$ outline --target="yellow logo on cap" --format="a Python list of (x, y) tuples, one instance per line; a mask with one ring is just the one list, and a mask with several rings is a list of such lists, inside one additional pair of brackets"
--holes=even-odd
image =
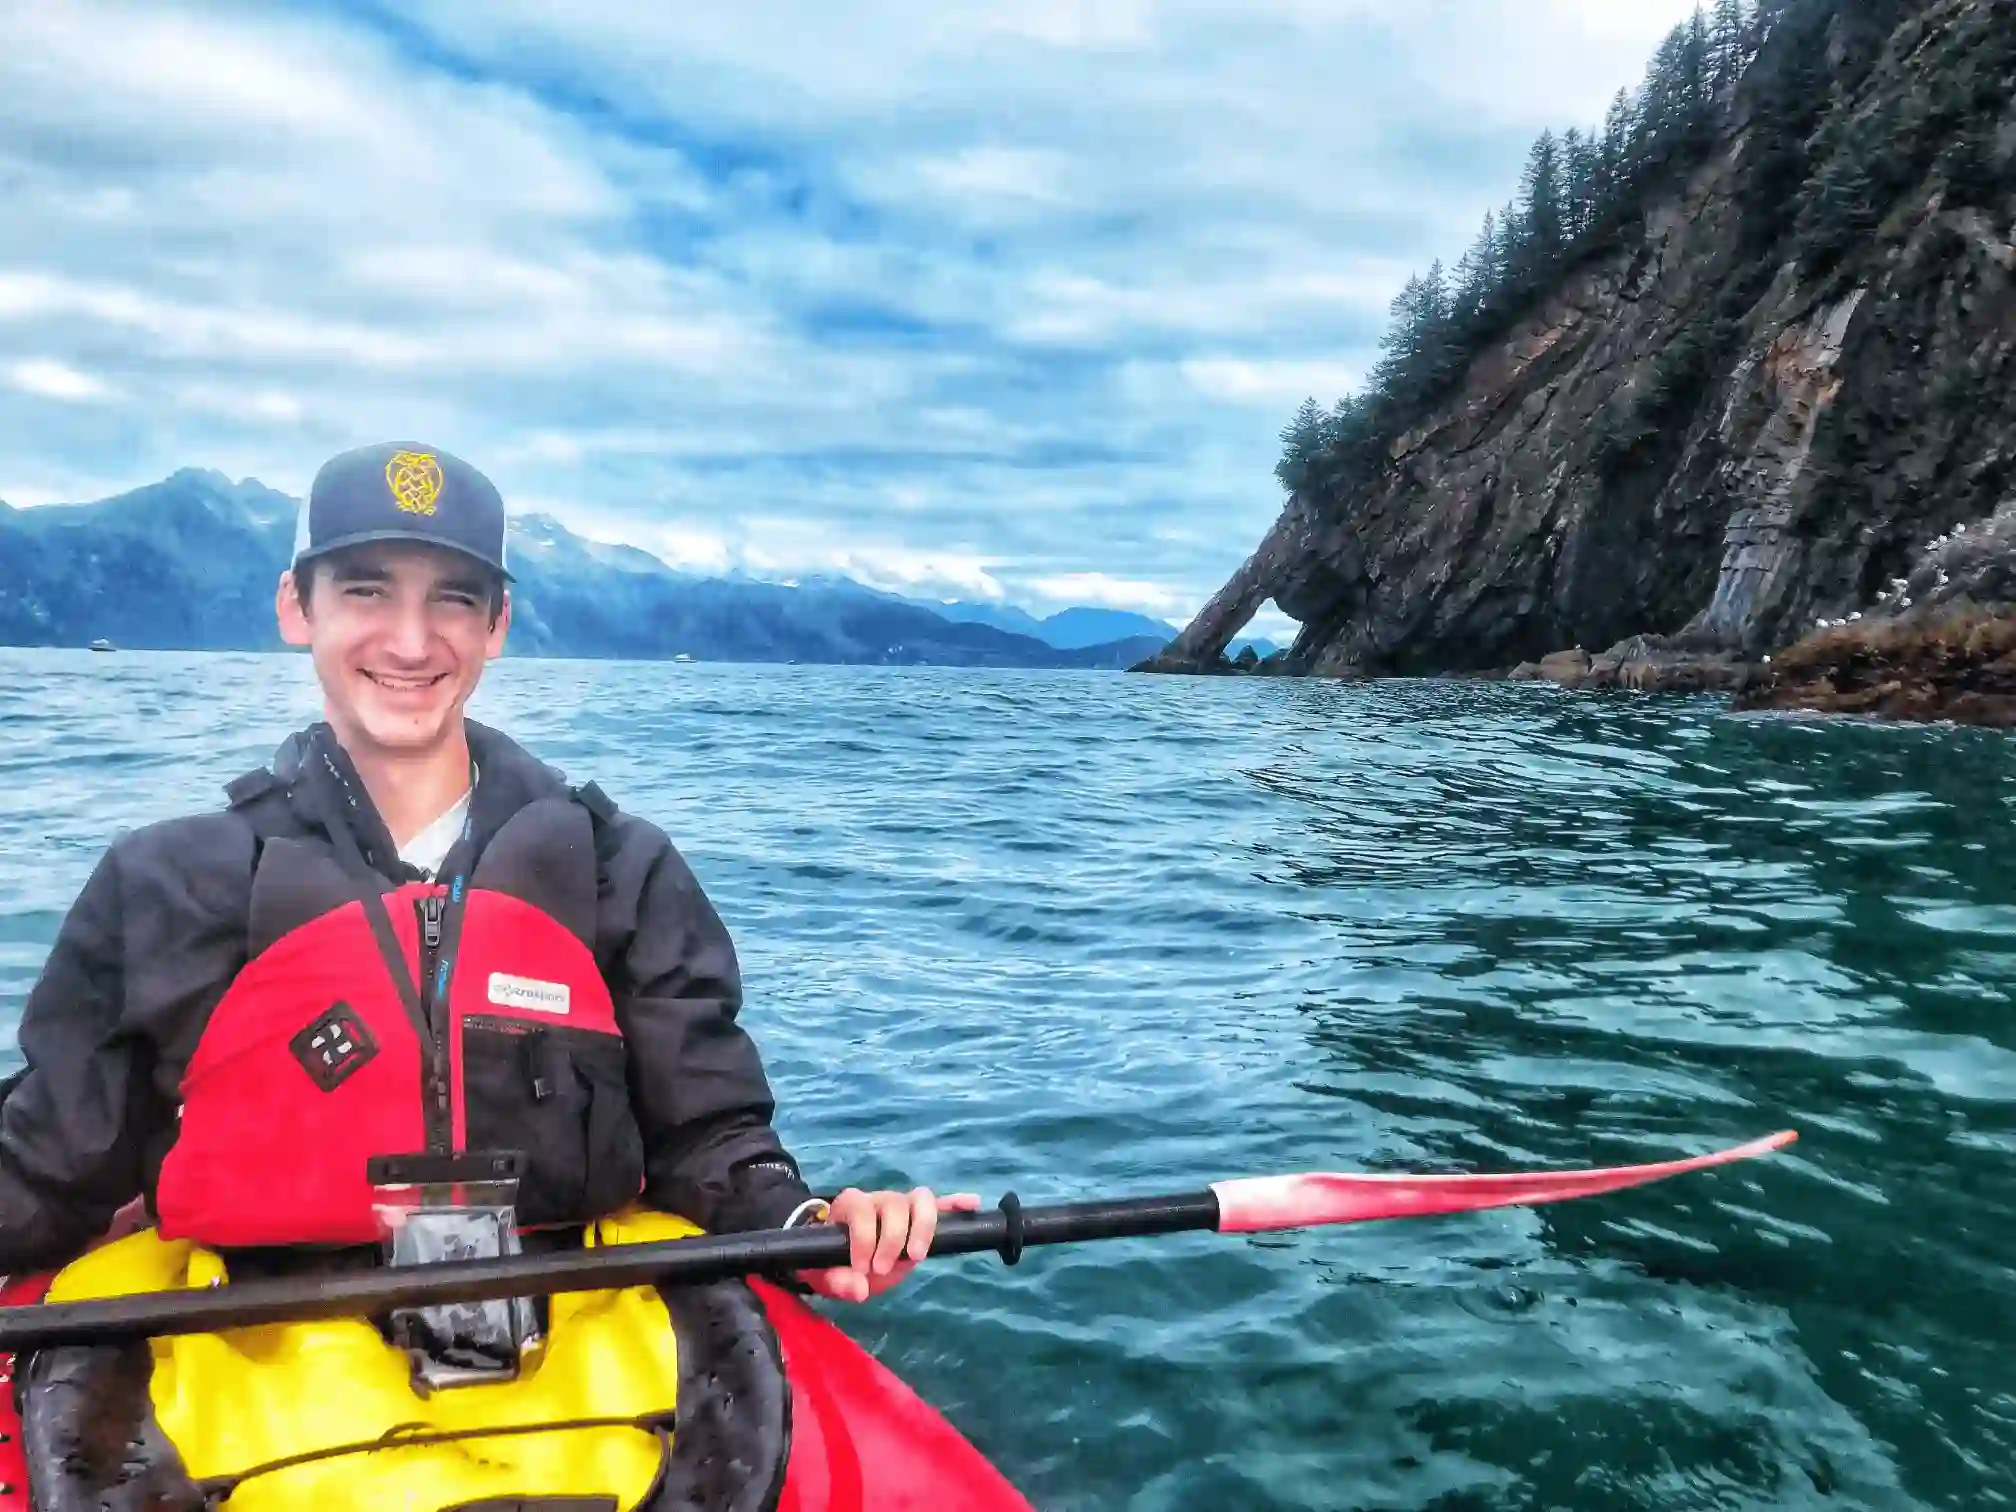
[(436, 511), (437, 501), (444, 485), (443, 471), (434, 455), (400, 450), (386, 464), (385, 476), (397, 508), (408, 513), (432, 516)]

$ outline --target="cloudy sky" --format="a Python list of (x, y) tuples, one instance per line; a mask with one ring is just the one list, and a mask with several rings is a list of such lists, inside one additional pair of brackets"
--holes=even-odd
[(0, 497), (18, 505), (100, 497), (196, 464), (300, 493), (324, 456), (361, 441), (416, 438), (460, 453), (492, 473), (512, 504), (683, 563), (780, 575), (827, 569), (938, 596), (1000, 596), (1034, 609), (1103, 602), (1184, 620), (1232, 572), (1278, 512), (1278, 433), (1305, 394), (1331, 401), (1359, 381), (1407, 272), (1461, 255), (1485, 209), (1508, 198), (1537, 130), (1594, 122), (1692, 0), (802, 0), (641, 6), (625, 0), (364, 0), (293, 7), (16, 0), (0, 17)]

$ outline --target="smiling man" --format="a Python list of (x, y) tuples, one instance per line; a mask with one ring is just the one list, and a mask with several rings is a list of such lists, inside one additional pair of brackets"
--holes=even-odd
[(326, 718), (287, 739), (272, 766), (231, 783), (227, 808), (129, 833), (103, 858), (67, 918), (24, 1012), (19, 1041), (27, 1062), (0, 1106), (0, 1271), (39, 1269), (71, 1258), (138, 1195), (163, 1234), (236, 1253), (327, 1262), (331, 1250), (369, 1257), (382, 1241), (382, 1192), (398, 1170), (499, 1158), (517, 1170), (516, 1219), (549, 1243), (640, 1199), (718, 1231), (829, 1221), (851, 1230), (851, 1265), (802, 1278), (823, 1295), (860, 1301), (896, 1283), (928, 1251), (939, 1211), (977, 1206), (977, 1197), (847, 1190), (828, 1203), (814, 1196), (770, 1125), (775, 1106), (754, 1045), (737, 1020), (742, 998), (735, 951), (719, 918), (666, 834), (463, 714), (488, 662), (502, 653), (511, 615), (502, 499), (481, 472), (437, 448), (381, 444), (336, 456), (315, 477), (275, 605), (283, 638), (310, 651)]

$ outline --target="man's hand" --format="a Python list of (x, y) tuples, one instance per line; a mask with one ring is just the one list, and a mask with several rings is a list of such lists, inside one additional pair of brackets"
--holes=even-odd
[(940, 1212), (976, 1211), (981, 1203), (978, 1194), (962, 1193), (938, 1197), (922, 1186), (909, 1192), (883, 1191), (868, 1193), (849, 1187), (831, 1202), (825, 1222), (846, 1227), (850, 1233), (850, 1266), (800, 1273), (800, 1279), (817, 1294), (837, 1300), (863, 1302), (899, 1284), (928, 1253)]

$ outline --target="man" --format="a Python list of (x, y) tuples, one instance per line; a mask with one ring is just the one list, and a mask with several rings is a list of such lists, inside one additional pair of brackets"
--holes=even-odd
[(326, 720), (289, 738), (272, 767), (231, 784), (229, 808), (134, 831), (110, 848), (70, 912), (24, 1011), (19, 1043), (27, 1062), (0, 1105), (0, 1271), (19, 1273), (68, 1261), (139, 1195), (164, 1234), (243, 1254), (361, 1251), (373, 1241), (384, 1186), (426, 1163), (493, 1156), (515, 1162), (517, 1220), (530, 1231), (568, 1230), (640, 1198), (718, 1232), (826, 1221), (850, 1230), (850, 1265), (801, 1277), (819, 1294), (859, 1302), (896, 1284), (928, 1251), (939, 1212), (977, 1207), (977, 1196), (847, 1190), (827, 1204), (814, 1196), (769, 1124), (775, 1107), (754, 1046), (738, 1023), (740, 976), (730, 937), (685, 863), (662, 831), (560, 775), (463, 713), (488, 661), (502, 653), (511, 617), (502, 498), (476, 469), (437, 448), (379, 444), (338, 455), (315, 476), (275, 603), (284, 641), (309, 649)]

